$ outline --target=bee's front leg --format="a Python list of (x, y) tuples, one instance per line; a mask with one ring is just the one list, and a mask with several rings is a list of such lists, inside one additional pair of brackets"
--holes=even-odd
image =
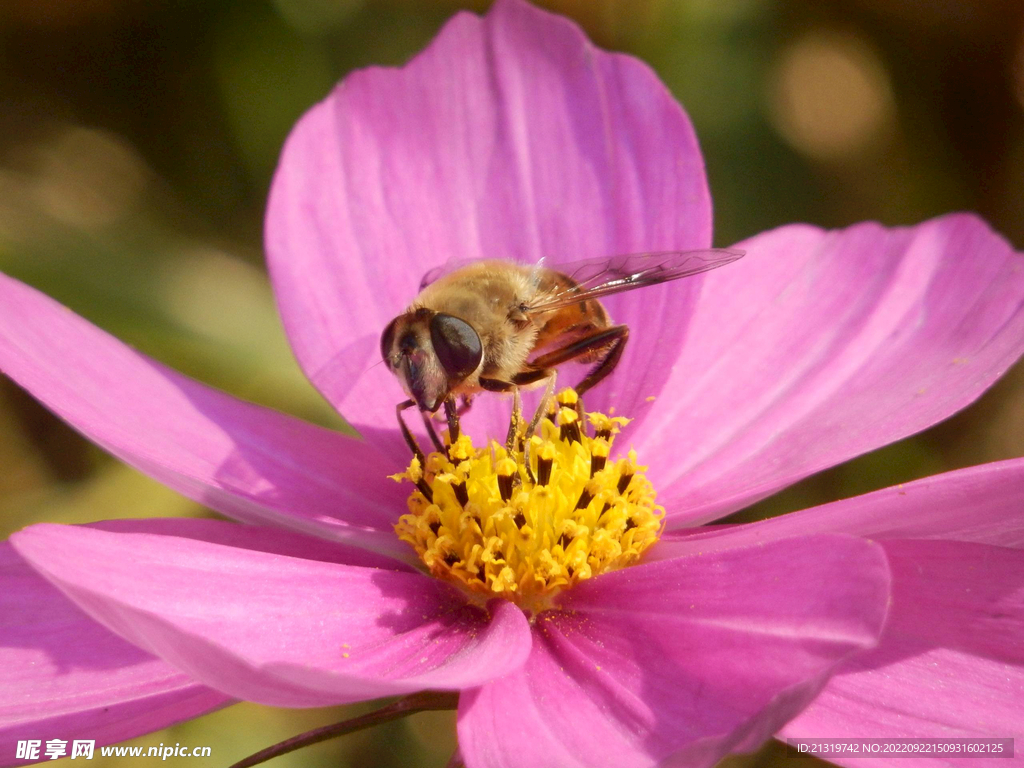
[(449, 445), (454, 445), (461, 433), (459, 417), (457, 404), (454, 396), (450, 394), (444, 399), (444, 409), (449, 431)]
[(426, 411), (421, 411), (421, 415), (426, 429), (435, 449), (439, 452), (447, 455), (447, 450), (437, 433), (433, 421), (432, 415)]
[(421, 466), (425, 466), (425, 456), (418, 443), (406, 424), (402, 415), (403, 411), (416, 405), (414, 400), (410, 399), (396, 405), (396, 414), (401, 433), (412, 453), (420, 461)]
[[(403, 419), (402, 412), (411, 407), (416, 406), (416, 402), (411, 399), (400, 403), (396, 407), (396, 413), (401, 432), (407, 444), (420, 464), (421, 468), (426, 468), (426, 460), (424, 455), (417, 442)], [(426, 499), (432, 502), (433, 498), (432, 490), (422, 477), (416, 482), (417, 486)]]

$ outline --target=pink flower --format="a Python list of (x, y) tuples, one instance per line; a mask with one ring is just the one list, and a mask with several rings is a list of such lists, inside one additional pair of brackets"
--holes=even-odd
[[(515, 604), (497, 599), (482, 610), (457, 588), (417, 571), (392, 526), (405, 510), (406, 489), (385, 479), (409, 458), (393, 424), (399, 386), (377, 361), (379, 332), (415, 293), (422, 273), (449, 258), (571, 259), (627, 252), (708, 247), (711, 236), (710, 200), (695, 137), (684, 113), (646, 66), (632, 58), (595, 50), (573, 24), (514, 0), (500, 0), (484, 19), (462, 13), (405, 69), (356, 72), (302, 119), (286, 145), (271, 195), (265, 232), (272, 279), (295, 354), (312, 382), (364, 436), (360, 441), (248, 404), (191, 380), (130, 349), (29, 287), (0, 276), (0, 369), (96, 443), (147, 474), (247, 526), (199, 520), (144, 520), (80, 526), (33, 525), (0, 549), (0, 759), (13, 762), (15, 741), (41, 734), (115, 742), (241, 699), (292, 707), (335, 704), (430, 689), (460, 690), (459, 741), (467, 766), (707, 765), (773, 736), (1024, 736), (1024, 504), (1024, 460), (956, 472), (753, 525), (693, 530), (815, 472), (929, 426), (975, 400), (1024, 350), (1024, 259), (972, 215), (952, 215), (899, 230), (868, 223), (833, 233), (795, 224), (751, 238), (744, 261), (704, 277), (613, 297), (607, 308), (635, 331), (619, 371), (586, 399), (589, 409), (615, 408), (636, 419), (618, 441), (635, 445), (667, 511), (667, 532), (644, 562), (561, 592), (559, 607), (532, 623)], [(481, 397), (466, 424), (477, 435), (503, 435), (508, 403)]]

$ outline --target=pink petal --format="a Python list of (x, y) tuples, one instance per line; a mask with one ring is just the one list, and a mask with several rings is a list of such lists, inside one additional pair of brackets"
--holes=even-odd
[(523, 669), (461, 696), (458, 739), (469, 768), (528, 765), (649, 767), (661, 761), (688, 766), (712, 766), (728, 752), (750, 750), (768, 738), (817, 694), (833, 668), (849, 654), (874, 646), (885, 616), (889, 585), (888, 567), (879, 545), (844, 536), (817, 536), (786, 540), (766, 546), (642, 565), (608, 574), (564, 594), (561, 611), (542, 614), (534, 626), (534, 650)]
[(511, 604), (497, 605), (490, 613), (468, 605), (458, 590), (419, 574), (345, 565), (263, 552), (267, 534), (258, 530), (252, 535), (254, 547), (244, 546), (248, 528), (237, 527), (234, 546), (152, 533), (117, 533), (86, 528), (43, 524), (16, 533), (11, 541), (20, 554), (97, 621), (209, 686), (247, 700), (281, 706), (324, 706), (432, 688), (458, 689), (479, 684), (517, 668), (527, 656), (531, 642), (525, 616)]
[[(1024, 732), (1024, 552), (987, 545), (946, 541), (889, 541), (884, 544), (893, 572), (892, 609), (879, 647), (848, 662), (812, 705), (782, 730), (788, 738), (899, 737), (934, 738), (972, 737), (1015, 738), (1019, 751)], [(871, 765), (903, 767), (908, 761), (882, 758), (871, 759)], [(943, 764), (981, 765), (986, 761), (952, 757)], [(851, 766), (864, 761), (847, 761)]]
[(404, 508), (406, 491), (384, 477), (393, 467), (368, 444), (241, 401), (203, 385), (141, 355), (42, 294), (0, 274), (0, 369), (86, 436), (131, 465), (180, 492), (220, 512), (242, 520), (282, 525), (406, 558), (408, 548), (396, 539), (390, 527)]
[(651, 415), (634, 435), (667, 507), (676, 510), (670, 528), (696, 524), (731, 512), (817, 471), (927, 427), (971, 403), (1020, 356), (1024, 346), (1024, 259), (982, 222), (971, 215), (950, 215), (910, 228), (886, 229), (872, 222), (832, 233), (794, 225), (760, 235), (738, 246), (748, 251), (743, 261), (708, 276), (674, 372)]
[(1024, 549), (1024, 459), (1014, 459), (941, 474), (856, 497), (742, 526), (715, 526), (666, 534), (650, 554), (657, 559), (676, 557), (700, 551), (704, 552), (758, 545), (798, 535), (841, 532), (881, 540), (907, 538), (952, 540)]
[(0, 765), (21, 763), (15, 760), (17, 740), (32, 738), (95, 739), (100, 745), (120, 741), (186, 720), (230, 703), (228, 697), (204, 687), (162, 661), (122, 640), (92, 620), (33, 570), (5, 542), (0, 544)]
[[(398, 384), (379, 362), (379, 337), (386, 324), (415, 297), (422, 275), (450, 259), (507, 258), (529, 263), (544, 257), (552, 263), (639, 251), (699, 248), (710, 245), (710, 202), (700, 153), (688, 118), (657, 78), (641, 61), (596, 50), (575, 25), (518, 0), (500, 0), (483, 19), (463, 12), (452, 19), (424, 52), (402, 69), (369, 69), (353, 74), (300, 121), (286, 144), (270, 195), (265, 239), (272, 277), (286, 327), (304, 371), (321, 391), (366, 437), (388, 443), (403, 462), (408, 451), (376, 426), (394, 424), (394, 405), (404, 397)], [(632, 339), (621, 370), (645, 370), (644, 380), (616, 377), (594, 401), (599, 406), (614, 394), (621, 409), (658, 390), (677, 351), (660, 337), (679, 334), (696, 281), (609, 300), (613, 318), (645, 329)], [(481, 399), (468, 422), (494, 434), (508, 412), (491, 397)]]
[(790, 737), (863, 737), (1024, 736), (1020, 702), (1024, 695), (1024, 562), (1021, 551), (1024, 540), (1024, 460), (1014, 460), (952, 472), (754, 524), (664, 537), (652, 554), (662, 558), (764, 545), (804, 532), (843, 531), (883, 541), (893, 567), (893, 607), (878, 649), (849, 663), (808, 710), (783, 732)]
[(239, 524), (223, 520), (184, 518), (147, 518), (102, 521), (88, 524), (83, 527), (122, 534), (139, 533), (173, 537), (308, 560), (416, 573), (416, 568), (387, 556), (349, 545), (276, 528)]

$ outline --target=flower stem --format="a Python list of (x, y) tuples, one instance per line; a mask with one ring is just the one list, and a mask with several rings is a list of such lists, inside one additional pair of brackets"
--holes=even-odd
[(312, 730), (285, 740), (257, 752), (233, 764), (230, 768), (247, 768), (307, 746), (424, 711), (455, 709), (458, 704), (458, 694), (454, 692), (444, 692), (424, 691), (404, 697), (374, 711), (337, 723)]

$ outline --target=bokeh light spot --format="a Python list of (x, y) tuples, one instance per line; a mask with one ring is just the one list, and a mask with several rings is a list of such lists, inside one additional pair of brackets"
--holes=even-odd
[(59, 221), (86, 229), (98, 229), (115, 223), (136, 209), (147, 184), (149, 175), (144, 161), (124, 139), (110, 132), (77, 126), (61, 129), (53, 142), (36, 148), (37, 173), (29, 192), (42, 209)]
[(895, 122), (895, 106), (889, 77), (878, 54), (860, 37), (826, 31), (815, 31), (805, 35), (786, 47), (773, 68), (769, 82), (769, 114), (773, 125), (788, 143), (801, 153), (818, 160), (838, 160), (857, 155), (885, 140)]

